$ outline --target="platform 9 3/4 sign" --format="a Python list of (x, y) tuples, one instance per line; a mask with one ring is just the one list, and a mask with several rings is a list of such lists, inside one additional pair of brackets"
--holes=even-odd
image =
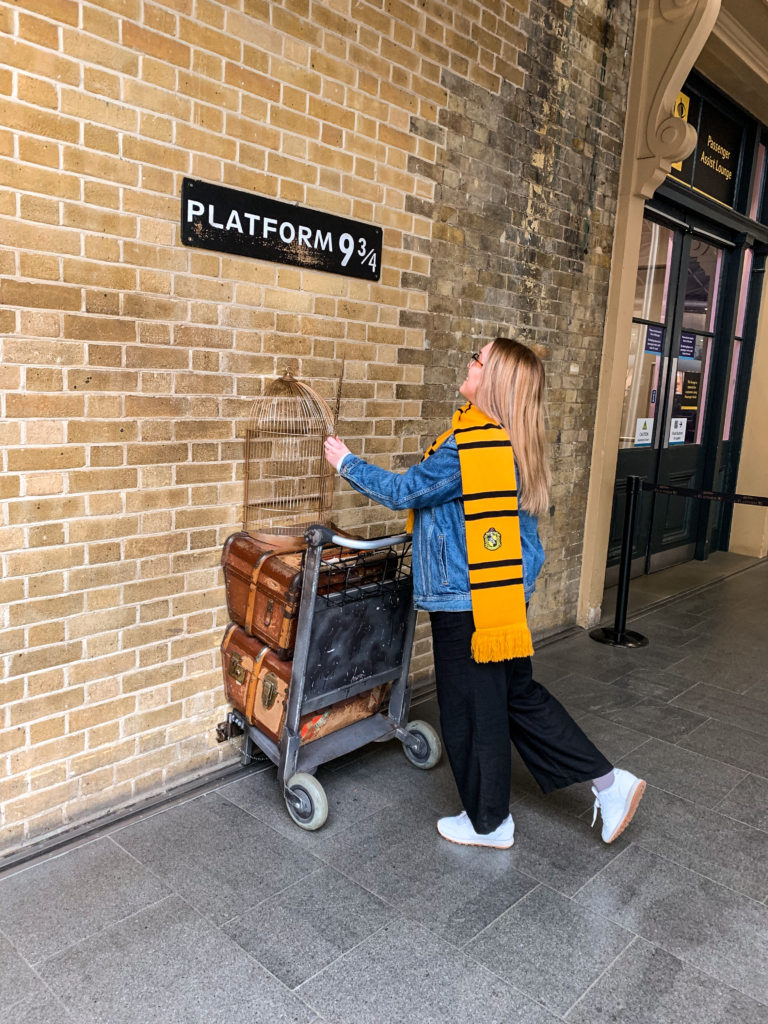
[(181, 239), (185, 245), (375, 281), (379, 280), (381, 268), (382, 228), (197, 180), (184, 178), (182, 188), (181, 217)]

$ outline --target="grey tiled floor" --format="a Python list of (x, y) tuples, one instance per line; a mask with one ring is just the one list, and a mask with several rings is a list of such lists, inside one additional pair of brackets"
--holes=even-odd
[[(517, 759), (513, 767), (513, 812), (517, 825), (516, 844), (509, 852), (460, 847), (441, 841), (434, 819), (459, 808), (446, 762), (427, 773), (411, 768), (397, 744), (375, 745), (318, 772), (329, 796), (330, 820), (319, 833), (303, 833), (288, 819), (271, 767), (244, 775), (0, 875), (0, 1020), (46, 1024), (210, 1024), (214, 1022), (326, 1022), (336, 1024), (547, 1024), (767, 1024), (768, 1012), (768, 632), (765, 628), (768, 563), (762, 563), (707, 589), (634, 618), (631, 625), (651, 638), (648, 649), (631, 651), (601, 647), (584, 634), (546, 645), (535, 656), (536, 675), (564, 702), (610, 758), (647, 778), (648, 792), (630, 829), (610, 847), (590, 827), (592, 798), (586, 784), (543, 798)], [(435, 706), (417, 706), (411, 716), (437, 720)]]

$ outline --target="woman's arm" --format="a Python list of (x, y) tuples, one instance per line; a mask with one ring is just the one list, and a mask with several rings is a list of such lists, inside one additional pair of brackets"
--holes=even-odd
[(461, 497), (461, 472), (455, 439), (451, 436), (427, 459), (401, 473), (390, 472), (370, 464), (349, 452), (348, 448), (337, 438), (328, 438), (325, 444), (325, 453), (328, 460), (355, 489), (379, 503), (391, 509), (397, 510), (435, 506)]

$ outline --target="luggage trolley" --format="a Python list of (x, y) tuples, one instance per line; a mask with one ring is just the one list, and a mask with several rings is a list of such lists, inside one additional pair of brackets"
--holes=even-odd
[[(279, 744), (247, 722), (239, 711), (231, 711), (227, 720), (244, 732), (242, 763), (249, 764), (255, 746), (278, 766), (278, 784), (282, 787), (287, 809), (296, 824), (307, 830), (318, 830), (327, 820), (328, 804), (322, 785), (313, 777), (318, 766), (371, 742), (398, 738), (409, 761), (418, 768), (429, 769), (441, 759), (442, 747), (438, 734), (427, 721), (407, 722), (411, 695), (408, 678), (416, 615), (413, 607), (409, 533), (364, 542), (339, 535), (321, 525), (310, 527), (305, 534), (307, 545), (303, 566), (302, 591), (285, 722)], [(387, 712), (378, 712), (325, 735), (302, 744), (300, 717), (387, 683), (393, 683)], [(373, 583), (364, 565), (375, 556), (379, 560), (385, 555), (385, 569)], [(322, 560), (322, 547), (332, 544), (354, 552), (329, 561)]]

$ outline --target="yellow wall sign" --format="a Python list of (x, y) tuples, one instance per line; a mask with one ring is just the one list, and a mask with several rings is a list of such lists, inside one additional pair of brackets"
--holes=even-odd
[[(680, 92), (675, 103), (674, 116), (678, 117), (687, 122), (690, 104), (690, 97), (684, 93)], [(679, 161), (671, 165), (674, 170), (682, 171), (683, 162)]]
[(695, 151), (683, 160), (671, 165), (670, 173), (675, 179), (725, 205), (732, 208), (735, 199), (737, 171), (744, 138), (744, 125), (715, 103), (693, 92), (689, 93), (680, 92), (675, 102), (673, 114), (690, 124), (697, 130), (697, 141)]

